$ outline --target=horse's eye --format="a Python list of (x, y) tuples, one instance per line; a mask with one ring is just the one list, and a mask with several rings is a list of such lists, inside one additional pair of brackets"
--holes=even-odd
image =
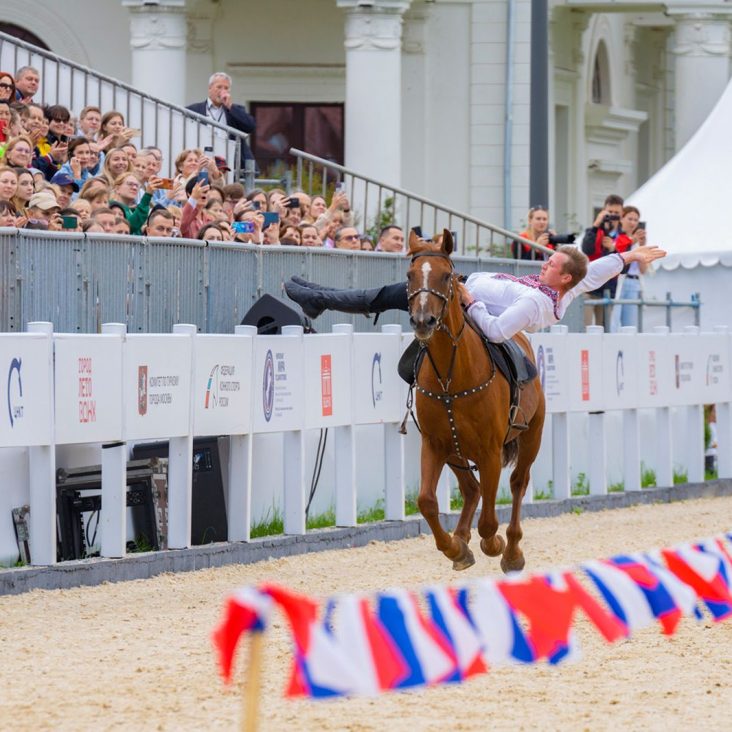
[(447, 283), (449, 280), (451, 276), (451, 274), (450, 273), (446, 273), (442, 275), (442, 282)]
[(412, 271), (408, 271), (407, 274), (407, 279), (410, 280), (413, 278), (413, 273)]

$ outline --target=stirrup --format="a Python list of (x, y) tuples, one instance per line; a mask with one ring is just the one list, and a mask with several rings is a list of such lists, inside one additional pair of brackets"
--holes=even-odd
[[(530, 427), (526, 422), (525, 415), (518, 404), (514, 404), (510, 406), (509, 415), (509, 430), (525, 431)], [(520, 412), (523, 418), (523, 424), (517, 424), (516, 420)]]

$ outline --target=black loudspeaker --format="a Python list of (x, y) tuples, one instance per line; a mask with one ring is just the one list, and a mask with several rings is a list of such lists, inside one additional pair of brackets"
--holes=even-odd
[[(197, 545), (228, 540), (227, 518), (222, 475), (219, 455), (218, 438), (214, 437), (193, 439), (192, 495), (191, 543)], [(169, 442), (138, 443), (133, 449), (133, 459), (167, 458), (169, 453)]]
[(249, 310), (245, 315), (241, 323), (243, 325), (256, 326), (258, 334), (265, 335), (281, 334), (281, 326), (292, 325), (302, 326), (307, 334), (315, 332), (308, 318), (269, 294), (264, 294)]

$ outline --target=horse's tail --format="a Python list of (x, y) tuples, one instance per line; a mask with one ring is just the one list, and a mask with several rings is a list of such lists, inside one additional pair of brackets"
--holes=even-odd
[(518, 456), (519, 449), (518, 438), (515, 438), (503, 445), (502, 456), (502, 463), (503, 467), (511, 466), (516, 463)]

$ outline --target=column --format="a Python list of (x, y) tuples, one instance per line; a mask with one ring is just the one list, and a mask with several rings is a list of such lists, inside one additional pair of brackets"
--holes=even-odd
[(337, 0), (338, 7), (346, 9), (345, 32), (346, 67), (345, 130), (345, 165), (367, 176), (399, 187), (401, 180), (401, 53), (402, 15), (409, 7), (411, 0)]
[(163, 101), (179, 105), (186, 105), (186, 50), (187, 28), (185, 0), (123, 0), (122, 4), (130, 10), (130, 36), (132, 76), (131, 81), (132, 86)]
[(711, 13), (695, 12), (694, 6), (668, 8), (667, 13), (675, 19), (675, 35), (672, 51), (675, 57), (675, 93), (676, 151), (680, 150), (701, 125), (723, 93), (729, 80), (730, 22), (732, 10)]

